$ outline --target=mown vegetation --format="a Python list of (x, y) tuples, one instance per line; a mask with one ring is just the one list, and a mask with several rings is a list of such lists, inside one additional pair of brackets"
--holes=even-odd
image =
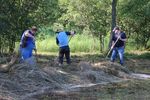
[[(37, 83), (46, 84), (43, 82), (49, 82), (55, 84), (47, 79), (47, 74), (43, 74), (39, 73), (44, 67), (51, 68), (48, 77), (52, 78), (55, 77), (54, 79), (55, 81), (56, 76), (51, 75), (53, 71), (56, 72), (52, 69), (57, 67), (59, 65), (55, 65), (55, 57), (57, 61), (58, 47), (55, 40), (56, 36), (56, 30), (61, 27), (66, 31), (74, 30), (78, 33), (73, 37), (68, 37), (71, 39), (69, 43), (71, 50), (72, 60), (75, 64), (72, 65), (63, 69), (69, 72), (72, 72), (73, 68), (77, 68), (79, 61), (94, 63), (97, 62), (108, 61), (104, 57), (111, 43), (110, 39), (112, 34), (111, 33), (112, 29), (117, 25), (126, 33), (128, 39), (126, 43), (125, 62), (130, 71), (139, 73), (143, 73), (150, 74), (149, 62), (150, 56), (150, 0), (0, 0), (0, 58), (0, 64), (7, 63), (10, 61), (10, 56), (13, 51), (18, 51), (20, 39), (23, 32), (27, 29), (34, 25), (38, 27), (38, 31), (36, 35), (36, 44), (38, 52), (37, 59), (38, 68), (41, 70), (36, 73), (32, 69), (33, 77), (28, 77), (26, 82), (24, 79), (27, 75), (26, 71), (32, 76), (32, 74), (27, 69), (25, 72), (22, 66), (14, 67), (7, 73), (1, 73), (1, 93), (8, 94), (7, 89), (13, 94), (17, 93), (23, 95), (23, 90), (14, 83), (12, 85), (9, 83), (16, 81), (20, 86), (20, 80), (23, 85), (33, 92), (35, 87), (40, 85)], [(106, 85), (101, 85), (96, 87), (84, 88), (79, 91), (75, 92), (73, 91), (66, 94), (60, 95), (54, 94), (39, 95), (40, 100), (60, 99), (69, 99), (92, 100), (96, 99), (105, 100), (120, 100), (124, 99), (129, 100), (148, 100), (150, 97), (150, 80), (134, 80), (134, 79), (129, 82), (123, 82), (116, 84), (111, 82)], [(25, 87), (25, 92), (29, 93)], [(5, 79), (10, 81), (3, 82)], [(42, 57), (45, 53), (47, 56)], [(49, 85), (51, 88), (51, 84), (48, 83), (48, 87)], [(37, 82), (33, 80), (37, 78)], [(33, 81), (32, 85), (29, 81)], [(19, 91), (15, 91), (15, 89), (19, 89)], [(22, 73), (19, 71), (16, 70), (22, 70)], [(38, 80), (39, 77), (42, 81)], [(58, 69), (62, 69), (59, 66)], [(35, 82), (38, 85), (34, 85)], [(71, 82), (68, 83), (70, 86)], [(46, 77), (44, 80), (44, 75)], [(13, 78), (10, 80), (11, 76)], [(25, 69), (27, 68), (25, 65)], [(20, 75), (22, 75), (22, 79)], [(25, 83), (27, 82), (27, 86)], [(41, 90), (37, 88), (36, 89)]]

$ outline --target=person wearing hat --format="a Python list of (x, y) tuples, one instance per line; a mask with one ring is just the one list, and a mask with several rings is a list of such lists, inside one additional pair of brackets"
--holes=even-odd
[(67, 32), (63, 31), (63, 29), (58, 29), (56, 33), (57, 33), (56, 40), (56, 44), (59, 45), (59, 65), (60, 67), (63, 63), (64, 54), (65, 55), (67, 62), (67, 64), (70, 64), (71, 63), (70, 58), (70, 49), (68, 43), (69, 45), (68, 35), (74, 35), (75, 33), (75, 31)]
[(123, 33), (119, 27), (115, 27), (113, 30), (114, 33), (112, 37), (112, 49), (113, 49), (111, 57), (111, 62), (114, 62), (117, 56), (117, 52), (118, 53), (120, 60), (120, 64), (123, 65), (124, 63), (124, 55), (125, 43), (127, 39), (126, 38), (126, 34), (124, 32)]
[(35, 38), (35, 34), (37, 30), (38, 29), (34, 26), (32, 26), (32, 28), (28, 30), (24, 31), (24, 33), (23, 33), (21, 38), (20, 47), (21, 59), (24, 60), (28, 59), (28, 58), (32, 57), (33, 53), (33, 49), (35, 52), (36, 53)]

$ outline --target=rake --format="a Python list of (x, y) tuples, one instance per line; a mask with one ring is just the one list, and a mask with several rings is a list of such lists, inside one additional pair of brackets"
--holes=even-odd
[(119, 35), (118, 37), (114, 44), (112, 45), (105, 58), (108, 59), (108, 57), (111, 52), (118, 41), (120, 37)]

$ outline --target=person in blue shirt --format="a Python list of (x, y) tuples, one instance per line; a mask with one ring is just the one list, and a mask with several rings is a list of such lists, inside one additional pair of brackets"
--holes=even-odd
[(124, 63), (124, 53), (125, 45), (126, 39), (127, 41), (126, 34), (125, 33), (121, 31), (119, 27), (115, 27), (113, 31), (114, 33), (112, 37), (112, 47), (111, 48), (113, 49), (111, 57), (111, 62), (114, 62), (117, 56), (117, 52), (118, 53), (120, 60), (120, 64), (123, 65)]
[(56, 37), (56, 42), (58, 46), (59, 44), (59, 65), (62, 65), (63, 64), (63, 60), (64, 56), (65, 55), (67, 62), (67, 64), (70, 64), (71, 63), (70, 58), (70, 50), (69, 46), (68, 42), (69, 44), (68, 35), (73, 35), (76, 33), (73, 31), (69, 32), (65, 32), (65, 31), (60, 30), (57, 32), (55, 33), (58, 33)]
[(31, 29), (27, 30), (23, 33), (21, 38), (20, 47), (21, 59), (24, 60), (28, 59), (28, 58), (32, 57), (33, 53), (33, 51), (34, 49), (36, 54), (35, 38), (35, 34), (37, 30), (37, 29), (34, 25)]

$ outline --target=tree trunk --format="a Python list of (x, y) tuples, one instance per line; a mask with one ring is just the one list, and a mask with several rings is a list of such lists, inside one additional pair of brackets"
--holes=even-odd
[(110, 35), (109, 48), (111, 47), (112, 43), (112, 33), (113, 35), (112, 31), (113, 29), (116, 25), (116, 10), (117, 0), (112, 0), (112, 22)]
[(14, 52), (15, 46), (15, 36), (11, 36), (14, 38), (10, 38), (9, 47), (9, 51), (7, 52), (11, 53)]
[(100, 46), (100, 53), (103, 53), (104, 49), (104, 38), (102, 34), (100, 32), (99, 34)]
[(100, 54), (102, 51), (102, 36), (99, 32), (99, 36), (100, 44)]

